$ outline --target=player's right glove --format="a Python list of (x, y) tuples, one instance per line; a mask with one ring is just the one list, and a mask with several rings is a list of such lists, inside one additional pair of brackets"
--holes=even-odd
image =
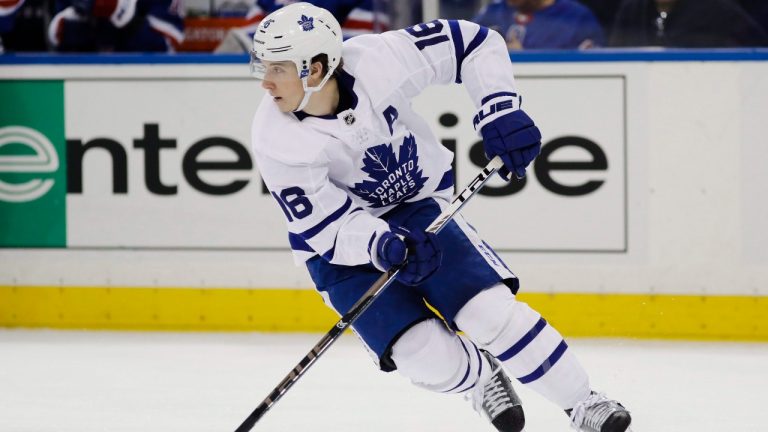
[(504, 168), (498, 172), (506, 180), (509, 174), (514, 172), (517, 178), (523, 178), (528, 164), (539, 154), (541, 146), (541, 134), (531, 118), (523, 111), (518, 109), (495, 119), (483, 126), (481, 130), (486, 155), (490, 160), (497, 155), (501, 157), (504, 163)]
[(475, 120), (475, 126), (479, 128), (483, 140), (485, 153), (489, 160), (499, 155), (504, 163), (504, 167), (498, 170), (501, 177), (508, 181), (510, 173), (514, 173), (517, 178), (523, 178), (527, 167), (539, 153), (541, 148), (541, 134), (531, 118), (521, 109), (514, 109), (514, 101), (508, 100), (503, 100), (483, 109), (494, 113), (486, 115), (481, 121), (479, 115)]
[(396, 227), (391, 231), (384, 232), (380, 235), (376, 248), (376, 260), (380, 268), (386, 271), (397, 265), (405, 264), (396, 277), (398, 281), (408, 285), (418, 285), (435, 273), (441, 263), (442, 252), (435, 234), (418, 231), (409, 231), (403, 228)]

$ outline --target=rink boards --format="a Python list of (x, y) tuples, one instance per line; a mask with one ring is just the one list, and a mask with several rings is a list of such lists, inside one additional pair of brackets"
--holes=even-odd
[[(0, 287), (0, 323), (8, 327), (131, 330), (245, 331), (272, 331), (327, 332), (338, 319), (337, 315), (324, 306), (318, 294), (312, 290), (236, 289), (49, 287)], [(757, 296), (712, 296), (568, 293), (564, 294), (521, 293), (517, 298), (528, 303), (568, 336), (632, 337), (643, 338), (701, 340), (768, 340), (768, 298)]]
[[(182, 56), (177, 65), (150, 58), (116, 57), (115, 64), (56, 63), (61, 60), (0, 64), (0, 263), (0, 326), (224, 330), (324, 331), (334, 320), (313, 291), (304, 270), (291, 264), (282, 214), (262, 185), (248, 151), (251, 116), (263, 93), (241, 64), (203, 62)], [(765, 54), (759, 51), (685, 58), (663, 55), (512, 55), (524, 109), (538, 122), (543, 134), (543, 152), (524, 184), (491, 183), (463, 212), (521, 279), (523, 296), (566, 333), (577, 335), (629, 335), (643, 337), (768, 339), (766, 299), (768, 287), (768, 179), (763, 119), (768, 116)], [(456, 150), (455, 173), (459, 186), (468, 181), (484, 162), (480, 142), (471, 127), (472, 105), (461, 86), (431, 88), (413, 103), (445, 146)]]

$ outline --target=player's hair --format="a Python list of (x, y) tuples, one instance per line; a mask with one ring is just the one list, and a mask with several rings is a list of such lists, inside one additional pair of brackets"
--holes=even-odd
[[(322, 66), (322, 74), (325, 75), (328, 70), (328, 54), (322, 53), (312, 57), (311, 61), (314, 65), (315, 62), (320, 62)], [(339, 74), (340, 69), (342, 68), (344, 63), (342, 58), (341, 58), (337, 67), (334, 69), (332, 77), (336, 78)]]

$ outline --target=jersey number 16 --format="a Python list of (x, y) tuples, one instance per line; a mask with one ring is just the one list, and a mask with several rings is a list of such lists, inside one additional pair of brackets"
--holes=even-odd
[(426, 47), (437, 44), (442, 42), (449, 41), (449, 37), (446, 35), (441, 35), (433, 37), (429, 37), (442, 32), (443, 25), (438, 19), (430, 22), (418, 24), (404, 29), (408, 33), (419, 40), (414, 42), (416, 46), (419, 50), (423, 50)]
[(289, 221), (291, 222), (295, 219), (302, 219), (310, 215), (313, 211), (313, 207), (310, 201), (306, 196), (305, 192), (302, 188), (296, 186), (283, 189), (278, 196), (276, 192), (271, 192), (272, 196), (276, 199)]

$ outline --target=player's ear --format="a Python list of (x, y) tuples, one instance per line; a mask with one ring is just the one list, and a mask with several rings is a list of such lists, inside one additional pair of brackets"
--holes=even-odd
[(322, 63), (318, 61), (311, 63), (310, 69), (310, 73), (309, 82), (310, 86), (314, 86), (320, 83), (324, 76), (323, 70), (324, 70)]

